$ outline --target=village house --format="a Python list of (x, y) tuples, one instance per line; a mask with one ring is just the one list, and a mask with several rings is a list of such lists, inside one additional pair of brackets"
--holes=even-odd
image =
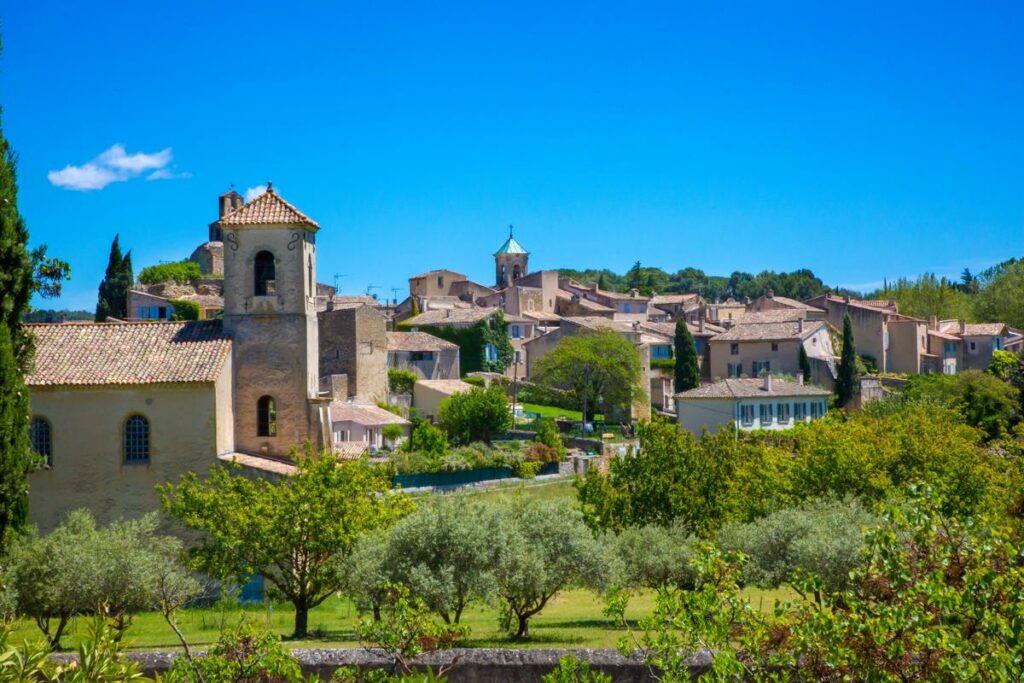
[(960, 353), (961, 369), (972, 369), (983, 370), (987, 368), (991, 362), (994, 351), (1005, 349), (1005, 340), (1010, 334), (1009, 328), (1005, 324), (999, 323), (992, 323), (974, 324), (956, 320), (944, 320), (938, 323), (938, 331), (957, 336), (961, 341)]
[(383, 428), (388, 425), (399, 425), (402, 429), (402, 438), (408, 437), (411, 424), (409, 420), (377, 406), (365, 404), (361, 405), (348, 402), (336, 401), (330, 404), (331, 426), (334, 443), (339, 444), (340, 449), (346, 449), (352, 454), (357, 456), (364, 451), (375, 453), (381, 448), (395, 444), (386, 443), (383, 434)]
[(599, 289), (597, 285), (585, 286), (570, 278), (562, 278), (559, 282), (559, 288), (570, 295), (579, 297), (579, 299), (598, 304), (606, 309), (611, 309), (613, 319), (628, 321), (648, 321), (648, 308), (651, 298), (640, 294), (638, 290), (634, 289), (627, 293), (613, 292)]
[(651, 295), (648, 307), (649, 320), (657, 322), (673, 321), (684, 316), (689, 312), (697, 308), (704, 301), (698, 293), (658, 294)]
[(424, 332), (391, 331), (386, 333), (387, 339), (387, 367), (414, 372), (420, 379), (437, 380), (459, 379), (459, 347), (455, 344)]
[(441, 403), (445, 400), (459, 393), (466, 393), (473, 390), (473, 385), (458, 379), (438, 379), (436, 380), (421, 380), (416, 382), (413, 392), (412, 405), (424, 419), (433, 420), (436, 416)]
[(103, 524), (118, 518), (134, 518), (160, 507), (155, 485), (176, 480), (188, 472), (205, 472), (219, 460), (240, 462), (254, 469), (279, 472), (291, 449), (307, 441), (317, 448), (331, 444), (329, 405), (332, 397), (320, 394), (317, 314), (315, 308), (315, 235), (320, 226), (276, 194), (271, 185), (267, 193), (218, 218), (224, 244), (224, 308), (223, 321), (53, 324), (29, 326), (36, 343), (36, 365), (26, 378), (31, 395), (33, 445), (50, 460), (51, 467), (30, 474), (31, 522), (44, 531), (51, 529), (73, 508), (88, 507)]
[(387, 399), (388, 338), (386, 316), (374, 305), (359, 301), (351, 303), (341, 303), (317, 314), (319, 333), (319, 372), (322, 379), (338, 376), (345, 378), (344, 385), (337, 384), (337, 392), (343, 400), (359, 403), (373, 404)]
[(806, 320), (825, 320), (825, 310), (800, 301), (786, 297), (776, 296), (772, 290), (767, 290), (764, 295), (753, 300), (747, 307), (748, 312), (760, 312), (782, 310), (801, 311)]
[(727, 327), (730, 326), (735, 318), (747, 312), (747, 308), (748, 302), (738, 301), (730, 296), (723, 302), (717, 300), (713, 303), (708, 304), (705, 309), (705, 315), (708, 321), (714, 324)]
[(836, 366), (830, 327), (824, 322), (799, 320), (794, 322), (739, 324), (710, 339), (710, 374), (713, 379), (750, 377), (755, 378), (768, 373), (795, 375), (800, 373), (799, 355), (801, 346), (805, 351), (811, 364), (812, 382), (827, 388), (832, 388), (836, 374)]
[(819, 387), (805, 385), (800, 374), (796, 382), (784, 381), (769, 374), (761, 378), (723, 379), (676, 395), (676, 414), (680, 426), (699, 437), (705, 432), (713, 433), (730, 425), (737, 430), (786, 430), (798, 424), (821, 418), (826, 413), (830, 392)]
[[(702, 381), (710, 381), (711, 377), (710, 352), (710, 340), (716, 335), (725, 332), (724, 328), (708, 323), (702, 319), (695, 323), (686, 323), (688, 331), (693, 336), (700, 370), (700, 377)], [(667, 351), (659, 349), (652, 349), (651, 357), (652, 361), (660, 359), (674, 357), (675, 322), (649, 322), (640, 324), (641, 328), (661, 335), (671, 340), (671, 345)]]

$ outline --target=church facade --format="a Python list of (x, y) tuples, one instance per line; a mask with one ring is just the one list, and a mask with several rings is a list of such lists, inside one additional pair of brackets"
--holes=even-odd
[(74, 508), (89, 507), (101, 522), (136, 517), (160, 507), (155, 485), (176, 480), (190, 471), (203, 475), (218, 461), (235, 461), (260, 472), (282, 474), (292, 470), (287, 457), (291, 449), (309, 441), (316, 449), (331, 444), (329, 408), (332, 396), (320, 394), (316, 295), (316, 223), (270, 189), (265, 194), (225, 214), (215, 224), (224, 243), (224, 320), (177, 322), (72, 323), (29, 325), (36, 342), (36, 366), (26, 379), (31, 392), (33, 445), (50, 465), (29, 475), (30, 520), (43, 531), (53, 528)]

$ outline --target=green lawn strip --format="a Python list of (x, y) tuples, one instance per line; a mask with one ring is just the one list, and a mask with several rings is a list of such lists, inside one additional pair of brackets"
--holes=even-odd
[[(567, 648), (614, 648), (624, 631), (609, 624), (602, 614), (603, 602), (601, 597), (589, 591), (575, 590), (561, 593), (531, 622), (531, 640), (525, 643), (514, 642), (498, 627), (498, 606), (474, 605), (465, 613), (463, 621), (472, 630), (463, 645), (469, 647), (527, 648), (534, 647)], [(290, 605), (270, 604), (223, 610), (215, 607), (185, 609), (178, 613), (177, 621), (189, 643), (201, 648), (215, 641), (222, 629), (231, 629), (243, 618), (253, 625), (286, 637), (293, 626), (293, 612)], [(301, 641), (287, 641), (287, 646), (297, 648), (358, 647), (354, 634), (357, 614), (352, 602), (342, 598), (332, 598), (310, 613), (310, 626), (319, 636)], [(124, 638), (130, 649), (177, 649), (178, 641), (159, 613), (137, 614)], [(771, 610), (775, 599), (797, 599), (793, 591), (748, 589), (745, 593), (756, 607), (766, 611)], [(629, 619), (638, 619), (651, 611), (654, 599), (653, 592), (646, 591), (635, 595), (626, 614)], [(31, 620), (22, 619), (17, 625), (12, 642), (40, 640), (40, 632)], [(87, 631), (86, 618), (77, 618), (69, 625), (63, 645), (71, 649)]]

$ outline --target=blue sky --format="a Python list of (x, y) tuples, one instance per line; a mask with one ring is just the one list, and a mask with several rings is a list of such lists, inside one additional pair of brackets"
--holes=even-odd
[(432, 2), (51, 2), (6, 2), (0, 11), (5, 49), (0, 64), (4, 132), (20, 155), (21, 206), (34, 240), (72, 262), (74, 274), (58, 307), (92, 308), (111, 239), (117, 231), (138, 267), (188, 256), (216, 217), (216, 196), (233, 184), (242, 191), (272, 180), (283, 196), (320, 222), (319, 278), (354, 293), (376, 284), (387, 297), (413, 273), (447, 266), (489, 283), (493, 253), (514, 223), (517, 237), (531, 252), (531, 267), (608, 267), (621, 272), (637, 261), (671, 270), (691, 265), (712, 273), (810, 267), (829, 283), (860, 287), (902, 275), (979, 269), (1024, 250), (1024, 3), (932, 3)]

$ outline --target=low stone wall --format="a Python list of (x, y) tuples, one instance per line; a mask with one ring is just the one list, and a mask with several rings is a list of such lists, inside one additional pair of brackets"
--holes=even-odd
[[(449, 683), (487, 683), (498, 681), (509, 683), (535, 683), (556, 667), (562, 656), (573, 653), (578, 659), (589, 661), (594, 669), (612, 676), (614, 683), (646, 683), (657, 680), (650, 669), (640, 659), (624, 657), (615, 650), (507, 649), (458, 649), (434, 653), (421, 657), (417, 664), (422, 667), (430, 667), (435, 671), (456, 661), (447, 674)], [(323, 680), (329, 680), (336, 669), (347, 666), (355, 666), (365, 669), (378, 669), (390, 667), (390, 661), (379, 654), (360, 649), (302, 649), (293, 651), (305, 675), (316, 674)], [(147, 675), (164, 672), (172, 665), (177, 654), (164, 652), (130, 653), (130, 658), (138, 662)], [(694, 677), (709, 670), (712, 658), (706, 653), (699, 653), (690, 660), (690, 667)]]

